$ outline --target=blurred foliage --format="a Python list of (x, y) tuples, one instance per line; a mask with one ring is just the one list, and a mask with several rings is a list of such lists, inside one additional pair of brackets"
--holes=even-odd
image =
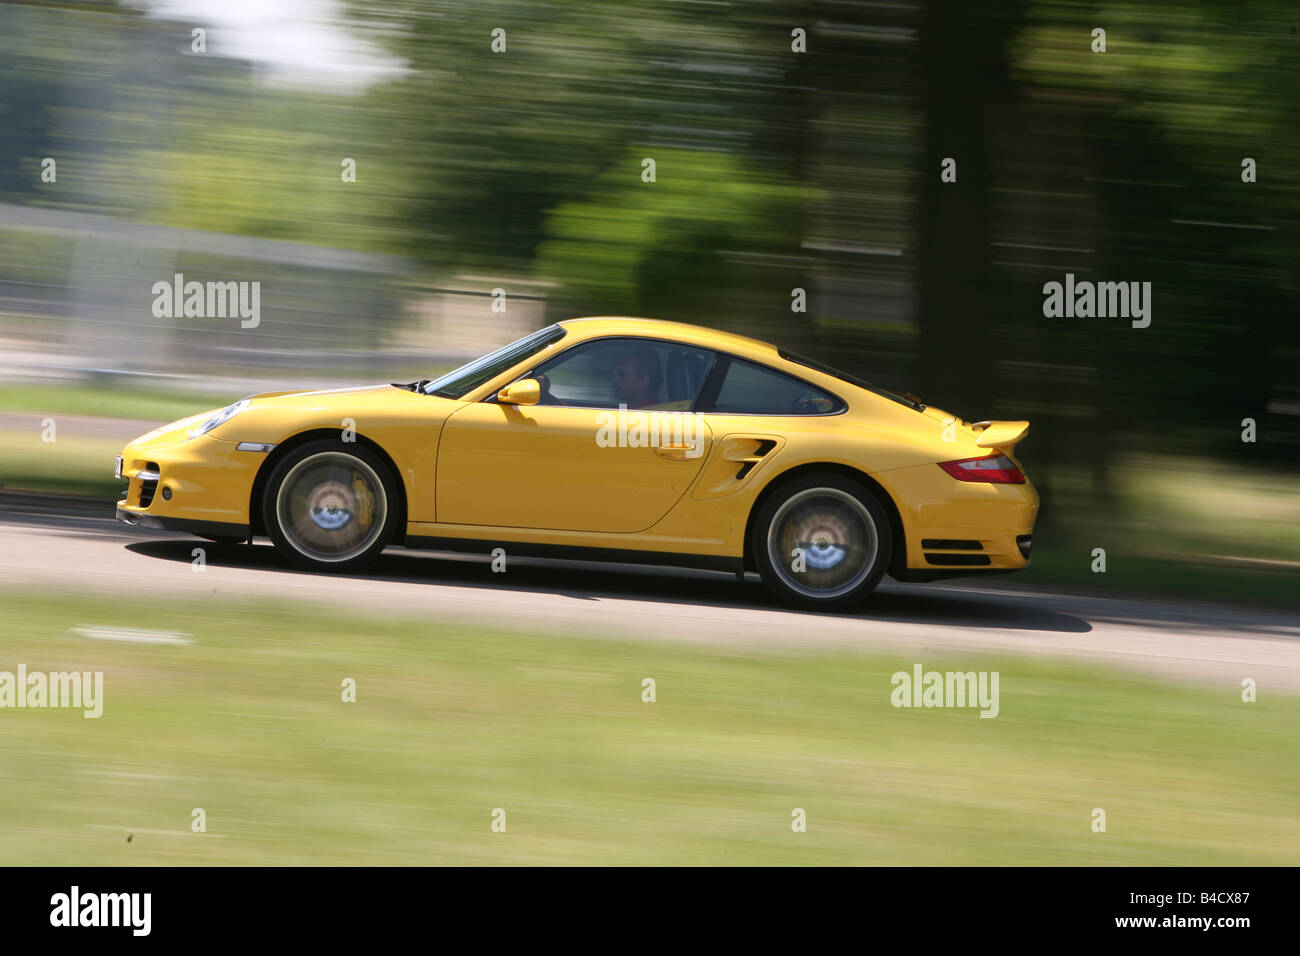
[[(1036, 249), (1032, 255), (1007, 254), (1000, 299), (1021, 315), (1037, 292), (1026, 277), (1059, 279), (1068, 270), (1082, 278), (1147, 280), (1153, 283), (1154, 316), (1151, 328), (1134, 331), (1102, 319), (998, 322), (999, 331), (1025, 331), (1038, 362), (1089, 370), (1063, 383), (1068, 405), (1085, 410), (1074, 429), (1063, 422), (1067, 409), (1045, 402), (1043, 421), (1057, 436), (1084, 439), (1094, 457), (1098, 490), (1114, 490), (1108, 470), (1113, 453), (1122, 448), (1162, 448), (1228, 459), (1267, 459), (1294, 464), (1299, 456), (1300, 336), (1292, 319), (1299, 280), (1295, 224), (1300, 205), (1296, 93), (1300, 91), (1300, 57), (1292, 5), (1153, 2), (1072, 7), (1040, 3), (1031, 9), (1008, 52), (1016, 135), (1001, 142), (992, 187), (1018, 190), (1003, 206), (1045, 245), (1087, 249), (1088, 253)], [(1258, 422), (1258, 443), (1244, 445), (1239, 437), (1244, 417)], [(1092, 53), (1090, 33), (1097, 26), (1107, 30), (1106, 53)], [(1256, 161), (1258, 182), (1242, 182), (1243, 159)], [(1051, 396), (1044, 382), (1030, 387)]]
[(785, 304), (790, 288), (771, 281), (771, 269), (762, 252), (778, 255), (785, 249), (781, 236), (770, 234), (770, 224), (796, 218), (810, 188), (794, 182), (765, 182), (739, 158), (720, 153), (654, 149), (657, 181), (645, 184), (640, 178), (641, 158), (633, 153), (595, 182), (587, 200), (556, 206), (545, 223), (547, 238), (539, 248), (537, 271), (562, 282), (561, 309), (581, 313), (647, 314), (665, 318), (713, 315), (718, 325), (747, 329), (748, 309), (735, 309), (741, 298)]

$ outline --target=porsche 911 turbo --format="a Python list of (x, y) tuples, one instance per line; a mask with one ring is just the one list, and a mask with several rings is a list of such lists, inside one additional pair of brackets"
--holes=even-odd
[(888, 574), (901, 581), (1013, 571), (1028, 565), (1038, 498), (1013, 451), (1029, 430), (1027, 421), (968, 421), (767, 343), (717, 330), (658, 320), (600, 316), (550, 325), (433, 380), (323, 390), (264, 393), (167, 425), (131, 441), (118, 457), (116, 474), (129, 482), (116, 514), (125, 523), (234, 542), (264, 534), (289, 563), (312, 569), (342, 571), (363, 567), (389, 547), (556, 557), (757, 572), (771, 591), (792, 605), (831, 609), (856, 605)]

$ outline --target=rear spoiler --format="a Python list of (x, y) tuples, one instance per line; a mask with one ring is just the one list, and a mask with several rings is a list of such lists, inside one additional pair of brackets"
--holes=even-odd
[(979, 447), (1008, 450), (1024, 439), (1028, 435), (1029, 421), (986, 421), (975, 423), (971, 426), (978, 434), (977, 443)]

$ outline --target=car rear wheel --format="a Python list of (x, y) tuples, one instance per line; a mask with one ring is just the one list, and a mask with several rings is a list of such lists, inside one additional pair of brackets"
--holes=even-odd
[(750, 548), (766, 587), (788, 604), (817, 609), (838, 609), (854, 606), (876, 587), (888, 566), (893, 544), (889, 522), (883, 506), (868, 487), (850, 478), (833, 474), (812, 474), (784, 483), (764, 501), (754, 523)]
[(268, 535), (282, 556), (298, 566), (327, 570), (347, 570), (362, 567), (375, 559), (392, 538), (398, 513), (399, 490), (388, 466), (374, 453), (362, 445), (326, 440), (313, 442), (294, 450), (276, 465), (267, 483), (263, 501), (263, 519)]

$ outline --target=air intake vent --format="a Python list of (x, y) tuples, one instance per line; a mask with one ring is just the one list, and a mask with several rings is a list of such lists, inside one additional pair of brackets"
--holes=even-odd
[(1032, 547), (1032, 534), (1026, 534), (1017, 536), (1017, 546), (1023, 557), (1027, 560), (1030, 558)]
[(769, 439), (756, 439), (756, 448), (752, 454), (743, 460), (740, 468), (735, 476), (737, 480), (743, 479), (758, 463), (764, 457), (775, 447), (776, 441)]
[(153, 462), (147, 462), (145, 470), (140, 471), (136, 476), (140, 483), (140, 489), (139, 506), (146, 509), (151, 505), (155, 495), (160, 475), (159, 466)]
[(932, 553), (925, 553), (925, 559), (929, 564), (945, 566), (986, 566), (992, 563), (987, 555), (976, 555)]

